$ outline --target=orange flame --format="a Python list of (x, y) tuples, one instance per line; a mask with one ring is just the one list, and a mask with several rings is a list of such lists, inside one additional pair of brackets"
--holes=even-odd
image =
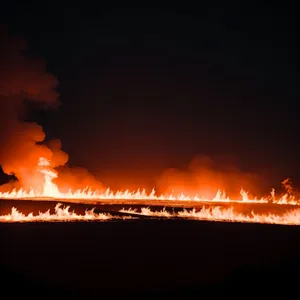
[(69, 200), (75, 199), (80, 200), (141, 200), (145, 201), (150, 200), (197, 201), (204, 202), (212, 202), (216, 203), (220, 202), (237, 203), (270, 203), (277, 204), (300, 205), (300, 199), (296, 199), (291, 193), (291, 187), (289, 182), (289, 188), (286, 194), (280, 197), (276, 198), (274, 188), (268, 197), (258, 198), (250, 198), (248, 192), (242, 189), (240, 192), (241, 197), (238, 199), (232, 199), (223, 191), (219, 190), (216, 194), (214, 198), (209, 199), (198, 194), (194, 196), (182, 193), (176, 194), (167, 194), (157, 195), (154, 189), (148, 194), (145, 189), (140, 189), (136, 191), (129, 191), (129, 190), (113, 192), (109, 188), (102, 192), (98, 192), (94, 191), (88, 187), (82, 190), (78, 190), (65, 192), (61, 192), (56, 184), (53, 183), (53, 179), (57, 178), (57, 173), (52, 169), (49, 161), (42, 157), (39, 161), (39, 171), (43, 176), (44, 180), (43, 185), (42, 192), (37, 191), (32, 188), (28, 190), (19, 189), (19, 190), (14, 189), (9, 192), (0, 192), (0, 199), (6, 199), (45, 198), (43, 197), (49, 198)]
[[(104, 221), (117, 218), (120, 218), (109, 214), (101, 213), (94, 213), (94, 209), (90, 210), (86, 210), (85, 215), (79, 215), (74, 212), (69, 210), (70, 208), (69, 206), (62, 208), (60, 203), (55, 206), (55, 213), (51, 215), (50, 210), (43, 213), (39, 213), (38, 215), (33, 215), (33, 212), (26, 215), (20, 212), (15, 208), (13, 208), (10, 214), (0, 216), (0, 222), (6, 223), (17, 222), (38, 222), (42, 221), (45, 222), (78, 221)], [(131, 218), (129, 217), (122, 217), (125, 218)]]
[(144, 216), (164, 218), (174, 218), (223, 222), (259, 223), (266, 224), (293, 225), (300, 225), (300, 209), (292, 210), (282, 214), (259, 214), (252, 212), (248, 215), (236, 212), (233, 207), (228, 208), (214, 207), (207, 208), (203, 206), (198, 212), (195, 208), (191, 210), (184, 210), (177, 212), (171, 212), (164, 209), (160, 211), (153, 211), (149, 208), (141, 208), (140, 212), (135, 209), (123, 209), (118, 212), (128, 214), (128, 216), (118, 217), (103, 213), (94, 213), (94, 209), (86, 211), (84, 215), (79, 215), (74, 212), (69, 210), (69, 206), (62, 208), (60, 203), (55, 206), (55, 213), (51, 215), (50, 210), (34, 216), (32, 212), (26, 215), (13, 208), (10, 214), (0, 216), (0, 223), (27, 222), (46, 222), (87, 221), (105, 221), (113, 219), (132, 219), (132, 216)]
[(123, 209), (119, 211), (133, 215), (137, 215), (157, 217), (172, 218), (178, 218), (198, 220), (216, 221), (231, 222), (254, 223), (272, 224), (289, 225), (300, 225), (300, 209), (291, 210), (281, 215), (273, 214), (257, 214), (252, 211), (250, 215), (246, 215), (241, 213), (236, 212), (233, 207), (229, 208), (212, 207), (208, 208), (202, 207), (201, 211), (196, 211), (196, 209), (188, 210), (184, 209), (183, 211), (175, 212), (170, 212), (165, 209), (158, 211), (153, 211), (149, 208), (141, 208), (141, 211), (139, 212), (135, 209)]

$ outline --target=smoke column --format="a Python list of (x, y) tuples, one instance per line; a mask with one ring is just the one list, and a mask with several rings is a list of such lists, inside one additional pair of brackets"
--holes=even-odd
[[(14, 176), (19, 180), (2, 186), (0, 190), (5, 190), (15, 188), (22, 188), (26, 189), (33, 188), (39, 192), (42, 188), (44, 177), (39, 171), (38, 163), (41, 156), (51, 162), (51, 167), (53, 171), (58, 167), (64, 166), (68, 160), (68, 155), (61, 150), (61, 144), (60, 140), (54, 140), (44, 144), (45, 134), (41, 126), (36, 123), (24, 121), (28, 112), (28, 104), (32, 104), (43, 109), (56, 108), (59, 104), (59, 95), (56, 90), (58, 83), (57, 79), (52, 75), (47, 72), (45, 64), (41, 61), (33, 59), (26, 55), (26, 44), (23, 40), (16, 38), (11, 38), (8, 33), (6, 27), (0, 26), (0, 34), (2, 43), (0, 63), (1, 66), (0, 73), (0, 164), (4, 173)], [(88, 171), (82, 168), (72, 168), (64, 167), (61, 171), (60, 176), (56, 179), (56, 183), (62, 181), (62, 188), (83, 188), (88, 185), (98, 189), (103, 186)], [(68, 179), (68, 183), (63, 182)]]
[(55, 154), (44, 144), (45, 134), (41, 126), (35, 123), (22, 121), (26, 118), (26, 102), (30, 102), (45, 108), (56, 107), (59, 103), (59, 96), (55, 89), (58, 83), (54, 76), (46, 72), (46, 67), (44, 63), (40, 61), (32, 59), (26, 56), (26, 44), (23, 40), (16, 38), (10, 38), (5, 27), (1, 27), (0, 31), (2, 43), (1, 57), (0, 84), (0, 164), (4, 172), (10, 175), (14, 174), (19, 180), (17, 185), (27, 188), (31, 187), (39, 189), (43, 179), (41, 174), (38, 171), (38, 162), (40, 157), (44, 157), (54, 163), (53, 167), (65, 164), (69, 156), (60, 150)]
[(233, 197), (240, 198), (240, 191), (242, 188), (248, 191), (254, 192), (255, 194), (259, 193), (258, 187), (263, 183), (262, 176), (255, 174), (242, 171), (238, 166), (234, 157), (226, 156), (217, 156), (197, 155), (189, 164), (187, 169), (183, 170), (171, 169), (165, 170), (162, 175), (158, 178), (157, 183), (158, 190), (162, 193), (175, 193), (175, 194), (183, 192), (187, 194), (194, 195), (200, 192), (202, 196), (209, 198), (213, 198), (219, 189), (228, 193)]

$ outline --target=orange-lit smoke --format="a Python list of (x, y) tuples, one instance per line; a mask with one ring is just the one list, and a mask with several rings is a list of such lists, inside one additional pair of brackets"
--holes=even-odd
[(72, 167), (65, 166), (66, 162), (67, 162), (68, 158), (67, 154), (61, 150), (61, 141), (58, 139), (52, 140), (48, 143), (48, 146), (51, 150), (53, 154), (51, 161), (52, 166), (56, 168), (57, 173), (58, 172), (59, 176), (53, 180), (53, 183), (57, 185), (62, 192), (67, 192), (71, 189), (73, 190), (84, 189), (87, 187), (91, 188), (95, 191), (100, 191), (104, 189), (102, 183), (98, 181), (94, 175), (90, 173), (87, 169), (80, 167)]
[[(0, 27), (2, 50), (0, 61), (0, 141), (1, 145), (0, 150), (0, 164), (4, 172), (9, 175), (15, 175), (18, 181), (2, 186), (0, 190), (6, 190), (14, 188), (22, 188), (27, 189), (32, 188), (38, 191), (42, 189), (44, 181), (44, 176), (40, 171), (39, 160), (42, 156), (51, 163), (50, 167), (54, 172), (54, 168), (65, 165), (68, 160), (68, 156), (61, 148), (61, 142), (58, 140), (51, 141), (46, 145), (44, 142), (45, 138), (45, 134), (41, 126), (34, 122), (23, 121), (28, 117), (28, 109), (29, 105), (45, 109), (50, 108), (56, 108), (59, 104), (59, 96), (55, 88), (58, 83), (55, 77), (47, 72), (45, 64), (43, 62), (32, 59), (26, 56), (26, 45), (24, 41), (16, 38), (10, 38), (5, 27)], [(70, 183), (78, 181), (81, 177), (75, 177), (78, 172), (68, 175), (72, 172), (68, 169), (66, 174), (68, 180), (72, 179)], [(95, 180), (89, 183), (87, 180), (83, 183), (95, 184)], [(55, 180), (59, 182), (60, 176)]]
[[(11, 194), (6, 193), (6, 197), (23, 197), (26, 190), (34, 191), (34, 195), (57, 196), (56, 192), (45, 193), (45, 172), (51, 172), (51, 178), (56, 186), (51, 191), (58, 190), (66, 194), (65, 198), (91, 197), (89, 193), (85, 194), (81, 192), (69, 193), (70, 188), (74, 191), (88, 187), (94, 192), (103, 191), (103, 185), (91, 174), (84, 168), (71, 168), (67, 166), (68, 156), (62, 149), (61, 141), (57, 139), (45, 143), (45, 134), (41, 126), (34, 122), (23, 121), (28, 117), (28, 104), (41, 108), (55, 108), (59, 103), (59, 96), (56, 90), (57, 82), (56, 78), (47, 72), (44, 64), (40, 61), (34, 60), (25, 55), (26, 45), (22, 40), (10, 38), (5, 28), (0, 27), (0, 32), (2, 44), (2, 51), (0, 59), (0, 165), (6, 174), (13, 175), (19, 180), (0, 187), (0, 193), (22, 188), (22, 191)], [(213, 199), (218, 195), (217, 199), (222, 198), (220, 192), (224, 191), (234, 199), (241, 199), (241, 189), (249, 191), (258, 197), (257, 187), (261, 187), (261, 179), (256, 175), (241, 171), (230, 157), (218, 157), (196, 156), (185, 171), (173, 169), (166, 170), (160, 177), (156, 184), (156, 196), (149, 190), (147, 195), (143, 192), (130, 193), (126, 191), (122, 193), (117, 192), (112, 195), (110, 190), (98, 195), (94, 195), (93, 198), (105, 198), (163, 199), (194, 199), (198, 198)], [(286, 180), (281, 183), (286, 190), (285, 197), (294, 201), (290, 181)], [(46, 170), (42, 171), (43, 166), (39, 163), (41, 158), (47, 162)], [(183, 198), (182, 193), (189, 196)], [(283, 203), (289, 202), (284, 198)], [(252, 199), (251, 194), (247, 195)]]
[(166, 170), (159, 178), (157, 181), (157, 186), (159, 191), (166, 194), (173, 193), (177, 194), (182, 193), (192, 195), (200, 194), (208, 198), (213, 198), (219, 190), (225, 191), (233, 197), (240, 197), (241, 188), (247, 191), (251, 191), (257, 195), (257, 187), (260, 186), (260, 179), (258, 175), (241, 171), (235, 162), (231, 157), (222, 156), (218, 157), (211, 157), (203, 155), (199, 155), (193, 159), (186, 170), (170, 169)]

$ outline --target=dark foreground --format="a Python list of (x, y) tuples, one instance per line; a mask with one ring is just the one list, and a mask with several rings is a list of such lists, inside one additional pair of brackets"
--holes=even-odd
[(100, 299), (115, 295), (120, 298), (164, 298), (170, 296), (186, 298), (198, 298), (210, 296), (228, 296), (242, 298), (252, 296), (256, 298), (263, 294), (269, 297), (282, 293), (285, 297), (298, 292), (300, 257), (299, 246), (300, 228), (296, 226), (285, 226), (205, 222), (176, 220), (145, 220), (74, 223), (30, 223), (0, 224), (0, 235), (1, 295), (44, 298), (48, 296), (83, 297), (92, 296)]

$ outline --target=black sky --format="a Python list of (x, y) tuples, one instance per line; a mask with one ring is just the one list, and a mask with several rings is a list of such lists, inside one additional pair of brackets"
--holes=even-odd
[(43, 59), (47, 64), (48, 70), (58, 78), (61, 105), (57, 110), (33, 113), (30, 117), (42, 125), (49, 138), (56, 137), (62, 139), (63, 149), (69, 154), (70, 164), (83, 166), (100, 176), (110, 171), (159, 174), (163, 169), (170, 167), (183, 168), (196, 154), (229, 154), (237, 157), (242, 169), (256, 171), (263, 169), (282, 177), (289, 176), (300, 178), (298, 167), (300, 162), (298, 137), (299, 125), (298, 109), (299, 85), (297, 53), (297, 43), (298, 37), (295, 7), (252, 6), (242, 7), (225, 5), (207, 4), (200, 7), (145, 8), (121, 7), (105, 7), (100, 4), (85, 7), (83, 3), (67, 5), (47, 1), (31, 4), (11, 1), (1, 7), (1, 22), (7, 25), (12, 35), (20, 35), (28, 41), (30, 53)]

